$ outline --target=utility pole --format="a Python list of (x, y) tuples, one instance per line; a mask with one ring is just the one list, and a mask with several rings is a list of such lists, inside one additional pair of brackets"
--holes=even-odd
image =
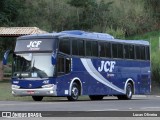
[(160, 49), (160, 36), (159, 38), (159, 51)]

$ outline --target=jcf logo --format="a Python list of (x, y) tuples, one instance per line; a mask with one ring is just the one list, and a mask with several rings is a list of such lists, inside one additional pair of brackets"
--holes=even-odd
[(101, 61), (101, 65), (102, 66), (98, 67), (98, 71), (101, 72), (104, 70), (106, 72), (112, 72), (116, 63), (115, 61)]
[(43, 41), (30, 41), (29, 45), (27, 45), (27, 48), (30, 48), (30, 50), (39, 50), (40, 49), (39, 46), (42, 42)]
[(38, 46), (43, 42), (41, 41), (30, 41), (30, 44), (26, 46), (28, 47), (26, 48), (38, 48)]

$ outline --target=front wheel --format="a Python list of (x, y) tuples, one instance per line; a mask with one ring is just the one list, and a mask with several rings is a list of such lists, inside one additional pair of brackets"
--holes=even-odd
[(79, 94), (80, 93), (79, 88), (77, 84), (78, 83), (73, 83), (72, 85), (71, 92), (71, 96), (69, 96), (67, 97), (69, 101), (74, 101), (78, 100)]
[(32, 96), (32, 99), (35, 101), (42, 101), (43, 97), (44, 96)]

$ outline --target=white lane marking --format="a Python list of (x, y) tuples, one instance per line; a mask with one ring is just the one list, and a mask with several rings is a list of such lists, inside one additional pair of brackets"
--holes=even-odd
[(160, 96), (156, 96), (156, 97), (160, 97)]
[(98, 109), (100, 110), (96, 109), (98, 110), (94, 109), (96, 110), (88, 110), (88, 112), (91, 111), (118, 111), (120, 109)]
[(143, 109), (160, 109), (160, 107), (142, 107), (144, 108), (140, 108)]
[[(23, 103), (16, 103), (12, 104), (8, 103), (9, 104), (2, 104), (4, 103), (0, 104), (0, 106), (12, 106), (17, 105), (15, 106), (19, 105), (18, 106), (24, 105), (22, 106), (26, 105), (24, 106), (29, 105), (39, 105), (50, 104), (61, 104), (61, 102), (57, 103), (51, 102), (43, 102), (35, 103), (37, 102), (31, 103), (27, 102), (29, 103), (25, 103), (21, 102)], [(43, 104), (43, 103), (44, 103), (45, 104)], [(65, 104), (66, 104), (66, 103), (65, 102)]]
[(135, 97), (146, 98), (148, 96), (144, 95), (133, 95), (133, 97)]

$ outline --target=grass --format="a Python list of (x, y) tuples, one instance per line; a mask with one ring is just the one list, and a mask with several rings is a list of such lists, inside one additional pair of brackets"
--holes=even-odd
[(11, 83), (7, 80), (3, 80), (5, 81), (0, 81), (0, 100), (33, 100), (29, 97), (14, 97), (11, 93)]

